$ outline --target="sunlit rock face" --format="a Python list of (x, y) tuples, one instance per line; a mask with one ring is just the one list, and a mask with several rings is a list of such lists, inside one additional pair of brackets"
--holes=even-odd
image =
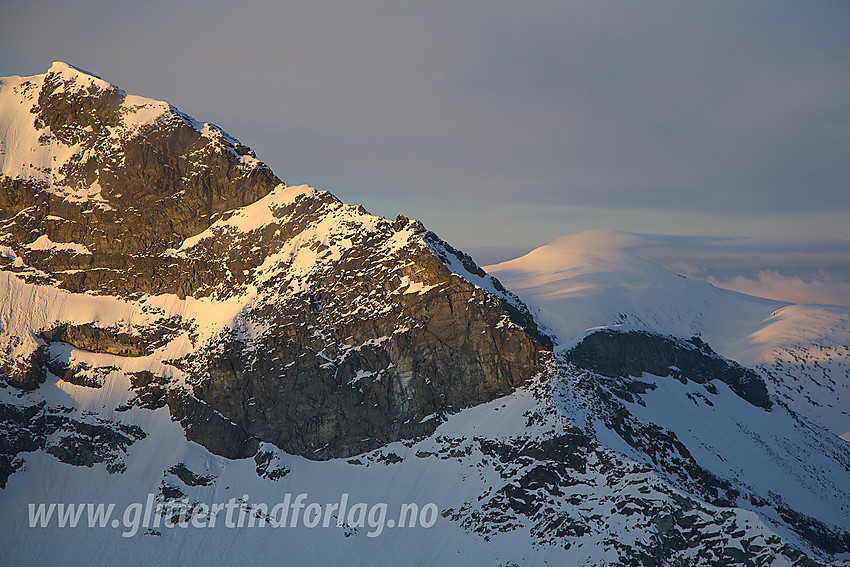
[[(285, 186), (249, 149), (213, 125), (199, 123), (165, 103), (128, 95), (109, 83), (59, 62), (47, 74), (3, 83), (2, 98), (15, 139), (35, 142), (30, 152), (5, 152), (1, 180), (3, 268), (27, 283), (56, 287), (70, 292), (112, 296), (130, 302), (171, 295), (184, 302), (207, 299), (213, 312), (224, 303), (242, 305), (218, 318), (213, 333), (180, 307), (169, 310), (138, 306), (149, 315), (143, 324), (124, 328), (56, 317), (47, 328), (35, 329), (34, 348), (3, 359), (10, 385), (33, 389), (45, 380), (47, 368), (79, 383), (97, 385), (97, 379), (84, 380), (66, 359), (68, 348), (129, 357), (153, 357), (161, 360), (160, 381), (173, 416), (185, 425), (190, 438), (218, 452), (248, 456), (261, 440), (314, 459), (350, 455), (393, 441), (430, 433), (448, 414), (507, 393), (541, 371), (540, 360), (552, 342), (539, 332), (526, 307), (471, 261), (416, 222), (399, 216), (393, 223), (344, 204), (326, 192)], [(241, 440), (221, 444), (220, 435)]]
[[(0, 79), (0, 508), (27, 511), (29, 504), (137, 497), (154, 501), (241, 502), (246, 515), (257, 521), (265, 513), (247, 495), (272, 498), (289, 489), (328, 503), (345, 495), (376, 501), (434, 503), (433, 530), (394, 530), (388, 521), (383, 539), (373, 541), (364, 526), (300, 530), (140, 530), (137, 538), (99, 530), (31, 529), (16, 512), (0, 516), (1, 550), (33, 565), (65, 562), (70, 545), (81, 563), (119, 555), (128, 565), (147, 565), (152, 557), (190, 549), (187, 564), (233, 563), (311, 563), (394, 564), (420, 556), (435, 564), (744, 565), (809, 565), (840, 560), (850, 553), (850, 455), (845, 442), (800, 418), (783, 403), (797, 383), (778, 388), (780, 367), (747, 369), (713, 351), (699, 327), (714, 317), (712, 346), (744, 317), (763, 325), (785, 309), (753, 298), (727, 298), (620, 250), (630, 240), (609, 232), (569, 238), (493, 268), (518, 296), (416, 220), (378, 218), (325, 192), (281, 182), (246, 146), (211, 124), (200, 123), (162, 102), (126, 94), (113, 85), (61, 62), (42, 75)], [(784, 324), (797, 330), (788, 377), (837, 384), (826, 368), (819, 337), (840, 337), (837, 311), (814, 331), (787, 317)], [(764, 355), (764, 342), (742, 341)]]

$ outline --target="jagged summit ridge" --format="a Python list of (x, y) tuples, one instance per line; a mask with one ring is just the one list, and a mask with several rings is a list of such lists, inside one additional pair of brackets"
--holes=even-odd
[[(251, 203), (283, 183), (246, 147), (213, 125), (198, 122), (164, 102), (126, 94), (115, 86), (63, 64), (55, 64), (47, 74), (3, 79), (0, 89), (0, 180), (4, 189), (0, 195), (0, 215), (6, 223), (4, 241), (15, 249), (7, 255), (30, 277), (57, 284), (70, 290), (127, 293), (126, 284), (116, 290), (105, 285), (111, 282), (149, 281), (157, 270), (151, 258), (171, 248), (178, 248), (185, 239), (207, 228), (216, 214)], [(139, 271), (141, 277), (126, 278), (125, 274)]]
[[(251, 456), (261, 441), (313, 458), (349, 455), (392, 441), (430, 432), (448, 414), (507, 393), (541, 371), (544, 352), (551, 346), (522, 302), (460, 253), (416, 221), (381, 219), (311, 187), (287, 187), (243, 145), (214, 126), (198, 122), (165, 103), (126, 95), (118, 88), (59, 63), (48, 74), (5, 82), (0, 97), (9, 110), (4, 147), (12, 140), (28, 144), (48, 163), (62, 153), (62, 164), (32, 173), (20, 166), (0, 181), (3, 222), (1, 267), (12, 274), (6, 293), (25, 287), (37, 297), (43, 288), (121, 298), (127, 306), (110, 305), (107, 317), (57, 312), (36, 328), (5, 328), (2, 339), (10, 348), (3, 368), (14, 386), (34, 389), (50, 375), (76, 380), (75, 349), (106, 355), (136, 353), (153, 358), (138, 371), (151, 375), (135, 382), (149, 405), (167, 405), (191, 439), (227, 456)], [(4, 164), (22, 160), (21, 154), (10, 152)]]
[[(185, 497), (192, 502), (277, 496), (282, 490), (305, 491), (329, 502), (351, 487), (378, 501), (438, 501), (439, 519), (434, 531), (397, 531), (375, 546), (363, 545), (363, 530), (300, 531), (172, 530), (125, 540), (95, 529), (81, 545), (75, 532), (50, 530), (51, 545), (14, 515), (4, 516), (2, 530), (16, 556), (52, 564), (67, 557), (60, 545), (74, 545), (80, 559), (117, 554), (139, 564), (166, 549), (198, 550), (188, 561), (200, 564), (262, 548), (268, 564), (286, 553), (293, 561), (339, 563), (400, 563), (415, 553), (439, 563), (653, 565), (812, 565), (809, 556), (829, 562), (849, 552), (847, 483), (850, 455), (841, 440), (828, 436), (767, 397), (762, 382), (698, 341), (662, 336), (665, 308), (637, 294), (618, 294), (641, 311), (617, 310), (656, 334), (626, 338), (640, 350), (647, 343), (657, 352), (636, 364), (608, 356), (616, 366), (569, 364), (570, 328), (586, 334), (590, 323), (570, 309), (534, 311), (472, 260), (413, 219), (383, 219), (309, 186), (288, 187), (232, 137), (161, 102), (135, 97), (76, 69), (60, 67), (41, 76), (5, 79), (0, 86), (0, 148), (11, 173), (0, 178), (0, 431), (0, 500), (6, 510), (25, 509), (35, 486), (44, 501)], [(594, 275), (593, 250), (576, 260), (585, 290), (635, 287), (609, 268), (609, 280)], [(569, 294), (547, 270), (564, 249), (529, 267), (556, 299)], [(669, 322), (687, 330), (702, 323), (701, 306), (691, 305)], [(657, 296), (686, 300), (690, 290), (653, 277)], [(618, 338), (606, 331), (597, 351), (620, 350)], [(529, 266), (513, 265), (506, 279), (525, 275)], [(647, 265), (630, 261), (632, 278)], [(617, 326), (603, 309), (600, 324)], [(536, 317), (559, 334), (549, 337)]]
[(48, 75), (53, 74), (60, 75), (66, 79), (73, 79), (95, 84), (102, 89), (110, 89), (119, 91), (123, 94), (125, 92), (118, 87), (106, 81), (99, 76), (74, 65), (61, 61), (53, 61), (47, 72)]
[[(1, 79), (0, 105), (3, 109), (3, 154), (0, 158), (0, 175), (42, 184), (45, 189), (72, 201), (97, 200), (102, 208), (128, 209), (136, 203), (129, 198), (139, 195), (127, 194), (128, 169), (175, 168), (176, 163), (158, 161), (156, 156), (136, 154), (140, 140), (153, 134), (156, 139), (145, 140), (161, 155), (178, 154), (182, 160), (203, 159), (205, 154), (229, 154), (230, 161), (246, 176), (256, 169), (267, 169), (249, 149), (214, 125), (196, 121), (167, 103), (126, 93), (114, 85), (64, 63), (56, 62), (47, 73), (30, 77), (10, 77)], [(173, 178), (170, 184), (185, 190), (190, 183), (189, 176), (201, 174), (190, 170), (188, 175)], [(124, 191), (115, 188), (120, 183)]]
[[(142, 129), (157, 122), (181, 122), (199, 132), (217, 145), (219, 150), (230, 150), (240, 157), (245, 169), (261, 165), (252, 151), (214, 124), (199, 122), (165, 102), (127, 93), (119, 87), (83, 70), (58, 60), (44, 74), (27, 77), (0, 77), (3, 87), (4, 118), (11, 119), (6, 125), (6, 136), (17, 134), (23, 142), (27, 136), (37, 135), (42, 146), (47, 146), (47, 156), (18, 156), (4, 152), (0, 173), (14, 177), (40, 178), (47, 182), (52, 180), (44, 174), (45, 166), (63, 166), (70, 155), (58, 155), (58, 148), (44, 144), (52, 135), (71, 148), (65, 150), (73, 155), (76, 144), (91, 138), (100, 130), (109, 129), (112, 143), (120, 143), (122, 136), (143, 135)], [(36, 120), (32, 128), (28, 128), (29, 117), (21, 114), (37, 113), (37, 107), (64, 106), (65, 112), (46, 120)], [(33, 158), (49, 158), (41, 167), (27, 167)], [(54, 179), (54, 185), (61, 185), (61, 179)], [(23, 108), (14, 109), (16, 103)]]

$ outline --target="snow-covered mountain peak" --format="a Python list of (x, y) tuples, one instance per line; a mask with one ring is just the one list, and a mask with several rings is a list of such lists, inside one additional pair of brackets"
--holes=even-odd
[(838, 435), (850, 430), (847, 406), (850, 396), (850, 308), (821, 305), (798, 305), (741, 294), (676, 274), (639, 255), (639, 247), (653, 237), (613, 231), (587, 231), (562, 237), (519, 258), (483, 268), (521, 296), (543, 326), (551, 331), (559, 344), (558, 351), (569, 350), (590, 333), (606, 326), (624, 331), (643, 329), (686, 338), (698, 336), (723, 356), (760, 370), (772, 395), (814, 422)]
[(129, 151), (148, 135), (165, 145), (156, 153), (167, 154), (175, 150), (191, 161), (193, 153), (211, 151), (223, 155), (243, 172), (267, 168), (256, 157), (253, 151), (215, 125), (198, 121), (164, 102), (136, 95), (129, 95), (115, 85), (66, 63), (56, 61), (46, 73), (29, 77), (8, 77), (0, 79), (0, 176), (43, 183), (49, 191), (71, 201), (97, 201), (99, 208), (122, 207), (102, 192), (126, 163)]
[(89, 92), (110, 90), (119, 92), (123, 94), (125, 92), (114, 85), (91, 73), (80, 68), (62, 61), (54, 61), (48, 70), (45, 76), (45, 80), (54, 81), (63, 88), (71, 91), (76, 90), (88, 90)]
[[(212, 124), (201, 123), (167, 105), (98, 86), (75, 69), (61, 65), (24, 91), (12, 89), (8, 97), (17, 101), (2, 142), (15, 141), (17, 170), (0, 180), (7, 208), (0, 212), (1, 269), (11, 272), (0, 292), (10, 297), (46, 298), (42, 291), (61, 288), (72, 296), (110, 296), (124, 300), (108, 318), (60, 311), (0, 329), (1, 369), (17, 387), (33, 389), (62, 367), (94, 362), (74, 350), (90, 350), (98, 358), (120, 352), (151, 358), (142, 366), (174, 391), (171, 407), (192, 438), (227, 456), (247, 453), (261, 440), (316, 459), (348, 454), (431, 431), (446, 414), (505, 393), (539, 371), (549, 345), (521, 301), (484, 274), (467, 255), (457, 251), (416, 221), (383, 219), (308, 186), (288, 187), (234, 138)], [(223, 431), (191, 426), (209, 421), (205, 411), (218, 411), (221, 426), (242, 440), (222, 446)], [(510, 343), (511, 358), (499, 358), (487, 353)], [(138, 319), (136, 313), (153, 311), (156, 317)], [(259, 409), (260, 415), (245, 414), (246, 407)], [(134, 319), (138, 325), (109, 324)], [(278, 382), (271, 390), (259, 383)]]
[(615, 252), (631, 246), (635, 246), (641, 243), (642, 239), (639, 234), (607, 229), (589, 229), (577, 233), (564, 235), (555, 239), (546, 246), (550, 248), (579, 253), (590, 253), (599, 254), (605, 251)]
[[(777, 402), (801, 399), (789, 388), (766, 391), (766, 371), (823, 383), (811, 370), (840, 370), (848, 351), (818, 331), (831, 322), (834, 337), (842, 337), (841, 316), (735, 294), (678, 276), (634, 253), (641, 235), (595, 230), (567, 237), (494, 269), (506, 286), (414, 219), (383, 219), (309, 186), (288, 187), (244, 146), (213, 124), (199, 122), (166, 103), (132, 95), (71, 66), (58, 64), (42, 75), (4, 79), (0, 87), (0, 477), (1, 563), (49, 564), (117, 557), (138, 565), (173, 552), (187, 565), (226, 560), (272, 564), (286, 554), (296, 563), (405, 563), (412, 555), (434, 564), (751, 565), (812, 565), (808, 556), (830, 560), (850, 552), (848, 526), (850, 455), (843, 441), (811, 425)], [(26, 527), (26, 503), (185, 499), (188, 503), (240, 501), (251, 525), (273, 512), (245, 500), (274, 502), (285, 490), (330, 502), (339, 495), (390, 502), (434, 502), (434, 531), (394, 530), (389, 520), (382, 541), (331, 517), (317, 530), (148, 529), (128, 538), (108, 529), (86, 531)], [(761, 376), (729, 359), (733, 352), (776, 358), (762, 346), (778, 338), (798, 345), (787, 353), (804, 366), (760, 367)], [(566, 349), (576, 337), (586, 339), (570, 358)], [(560, 340), (556, 353), (539, 322)], [(529, 297), (534, 313), (513, 291)]]
[(737, 305), (751, 306), (760, 314), (768, 315), (786, 304), (739, 294), (673, 273), (654, 262), (639, 256), (634, 250), (645, 238), (633, 233), (605, 230), (591, 230), (561, 237), (518, 258), (484, 268), (521, 296), (533, 298), (536, 305), (550, 317), (543, 317), (563, 345), (569, 343), (589, 329), (609, 325), (631, 325), (684, 337), (707, 336), (710, 344), (722, 339), (726, 329), (716, 327), (722, 317), (710, 317), (709, 303), (716, 300)]

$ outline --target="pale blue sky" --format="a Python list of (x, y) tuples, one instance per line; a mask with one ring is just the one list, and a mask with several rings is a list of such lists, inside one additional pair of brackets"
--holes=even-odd
[(248, 145), (288, 184), (308, 183), (388, 217), (400, 213), (419, 219), (457, 246), (473, 250), (488, 245), (531, 248), (560, 235), (594, 227), (675, 234), (850, 238), (850, 2), (731, 2), (445, 2), (351, 1), (133, 2), (90, 0), (71, 3), (30, 0), (4, 7), (0, 28), (0, 75), (42, 73), (57, 59), (94, 72), (129, 92), (166, 100), (198, 119), (216, 123)]

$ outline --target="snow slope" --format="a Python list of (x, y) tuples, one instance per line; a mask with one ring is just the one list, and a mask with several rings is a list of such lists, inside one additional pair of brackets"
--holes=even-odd
[(483, 268), (522, 298), (557, 338), (561, 352), (570, 348), (590, 329), (607, 326), (634, 327), (682, 337), (699, 336), (721, 355), (757, 369), (765, 377), (772, 394), (800, 414), (837, 435), (850, 431), (850, 307), (790, 304), (737, 293), (678, 275), (638, 255), (634, 250), (644, 244), (642, 235), (598, 230), (564, 236), (519, 258)]
[[(88, 564), (165, 565), (251, 564), (646, 565), (810, 565), (808, 557), (837, 564), (850, 559), (850, 455), (847, 444), (777, 404), (769, 411), (748, 403), (716, 379), (704, 384), (643, 375), (640, 383), (597, 376), (563, 363), (557, 356), (599, 325), (646, 329), (688, 337), (698, 334), (725, 356), (756, 366), (770, 380), (773, 395), (821, 424), (847, 416), (827, 406), (829, 391), (846, 401), (846, 311), (760, 300), (682, 278), (633, 253), (640, 236), (597, 231), (568, 237), (493, 269), (500, 283), (416, 221), (382, 219), (307, 186), (287, 187), (231, 136), (157, 101), (126, 95), (112, 84), (66, 64), (56, 62), (45, 75), (1, 79), (0, 99), (0, 188), (19, 202), (0, 228), (0, 358), (8, 375), (0, 383), (0, 481), (0, 565)], [(139, 194), (153, 200), (126, 221), (128, 232), (100, 238), (55, 223), (108, 229), (145, 200), (121, 196), (130, 185), (106, 184), (110, 169), (134, 156), (146, 169)], [(101, 527), (30, 524), (38, 505), (116, 504)], [(144, 503), (191, 503), (191, 515), (176, 527), (137, 522)], [(294, 500), (304, 493), (300, 517), (273, 528), (275, 504)], [(554, 356), (522, 302), (527, 299), (557, 342)], [(213, 527), (210, 506), (224, 503), (239, 509), (237, 528), (221, 516)], [(150, 140), (173, 136), (200, 143), (177, 152), (167, 143), (149, 147)], [(419, 527), (400, 527), (404, 503), (417, 505)], [(141, 241), (133, 254), (112, 245), (123, 238)], [(339, 423), (360, 429), (336, 446)], [(54, 121), (55, 131), (33, 117), (33, 108)], [(100, 108), (98, 123), (86, 125), (90, 108)], [(62, 177), (75, 163), (84, 175)], [(207, 207), (202, 207), (231, 190), (238, 193)], [(308, 527), (313, 509), (323, 525)], [(83, 281), (63, 276), (83, 272)]]
[[(267, 445), (281, 478), (262, 477), (253, 459), (228, 460), (187, 441), (165, 408), (114, 410), (130, 398), (127, 376), (117, 369), (96, 392), (57, 381), (25, 396), (30, 403), (64, 404), (81, 420), (88, 414), (142, 428), (148, 435), (125, 450), (126, 472), (112, 475), (103, 463), (90, 467), (72, 466), (42, 452), (27, 456), (26, 470), (12, 476), (0, 496), (2, 506), (0, 563), (20, 565), (68, 564), (197, 565), (229, 561), (259, 565), (300, 564), (410, 564), (482, 565), (623, 564), (657, 548), (656, 525), (668, 517), (695, 529), (692, 542), (675, 556), (703, 564), (719, 564), (726, 553), (760, 548), (763, 564), (780, 566), (796, 564), (784, 542), (807, 546), (769, 508), (755, 507), (742, 499), (740, 507), (719, 507), (701, 502), (648, 466), (649, 460), (599, 423), (600, 412), (572, 381), (587, 379), (575, 373), (554, 384), (536, 383), (509, 396), (453, 415), (431, 436), (418, 442), (396, 443), (352, 459), (318, 462), (285, 454)], [(346, 492), (351, 503), (387, 504), (386, 520), (345, 527), (328, 526), (304, 527), (303, 515), (297, 527), (227, 527), (223, 511), (215, 526), (144, 527), (123, 513), (133, 503), (145, 504), (152, 493), (158, 502), (177, 497), (192, 503), (224, 503), (235, 498), (249, 514), (303, 493), (307, 503), (336, 504)], [(755, 486), (753, 495), (780, 488), (789, 501), (823, 513), (825, 520), (848, 526), (847, 470), (836, 470), (830, 459), (813, 454), (807, 465), (770, 469), (779, 475), (761, 487), (756, 478), (759, 461), (771, 452), (754, 428), (752, 446), (729, 452), (722, 444), (729, 431), (702, 431), (698, 441), (706, 455), (721, 460), (731, 454), (731, 470)], [(31, 503), (115, 503), (114, 524), (87, 528), (85, 514), (78, 527), (28, 527), (28, 508)], [(582, 462), (574, 468), (559, 468), (559, 461), (536, 449), (514, 461), (504, 455), (575, 434), (574, 424), (595, 420), (600, 444), (572, 450)], [(435, 504), (440, 513), (430, 527), (401, 528), (393, 524), (403, 503)], [(712, 397), (722, 418), (739, 416), (731, 428), (747, 426), (743, 402), (727, 389)], [(766, 414), (761, 418), (778, 438), (790, 432), (807, 445), (812, 434), (781, 415)], [(659, 382), (660, 390), (647, 397), (648, 407), (680, 398), (679, 385)], [(808, 480), (813, 470), (842, 496), (839, 503), (826, 503), (825, 493)], [(534, 497), (547, 506), (533, 511), (502, 497), (507, 493), (517, 498)], [(551, 470), (542, 485), (528, 482), (540, 470)], [(180, 466), (202, 480), (194, 482), (176, 474)], [(0, 399), (8, 403), (15, 394), (3, 388)], [(755, 448), (758, 458), (735, 456)], [(565, 521), (579, 531), (554, 529)], [(678, 419), (675, 411), (667, 411), (666, 421)]]

